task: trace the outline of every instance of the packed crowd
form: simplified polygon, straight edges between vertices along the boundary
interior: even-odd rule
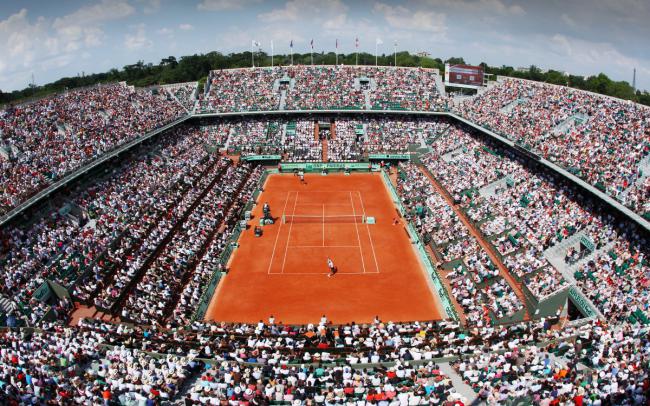
[[[208,144],[220,148],[225,147],[232,152],[240,152],[244,155],[257,154],[287,154],[288,160],[309,161],[319,160],[322,156],[322,145],[315,132],[317,120],[278,120],[239,119],[221,121],[205,125],[201,128],[206,134]],[[333,162],[354,161],[362,159],[365,153],[404,152],[408,150],[409,144],[423,145],[432,140],[449,131],[450,125],[445,121],[417,119],[398,120],[391,118],[361,120],[341,118],[333,121],[334,125],[326,139],[328,148],[328,159]],[[319,135],[322,136],[323,129],[319,129]]]
[[[573,211],[564,212],[558,202],[557,213],[566,216],[565,224],[552,216],[542,197],[554,195],[552,186],[538,193],[533,191],[544,185],[504,151],[474,137],[464,128],[455,125],[448,133],[439,138],[432,148],[432,152],[422,159],[428,170],[434,175],[457,202],[461,202],[471,220],[477,223],[479,229],[497,249],[510,273],[516,279],[530,281],[532,293],[539,298],[560,289],[565,282],[558,271],[544,273],[541,281],[543,269],[553,269],[543,256],[542,252],[578,230],[571,220],[583,210],[572,200],[566,204],[576,205]]]
[[[210,182],[196,199],[188,199],[173,207],[179,214],[178,224],[173,227],[177,230],[171,238],[166,237],[167,242],[160,252],[151,254],[156,258],[145,260],[139,272],[140,276],[139,282],[132,288],[127,297],[121,313],[122,318],[140,323],[149,323],[153,320],[163,321],[169,317],[178,300],[179,293],[193,275],[196,268],[225,218],[232,220],[230,213],[237,213],[243,207],[238,204],[239,194],[252,170],[245,166],[229,166]],[[198,191],[204,187],[199,183]],[[154,262],[147,266],[147,262]]]
[[[238,69],[211,71],[207,79],[205,94],[199,96],[198,112],[212,112],[216,113],[225,112],[256,111],[278,110],[280,101],[279,81],[283,76],[283,72],[278,68],[257,68],[255,69]]]
[[[199,306],[208,285],[216,270],[223,270],[222,256],[227,248],[228,244],[232,244],[231,239],[238,228],[239,212],[245,203],[249,201],[253,193],[258,186],[263,173],[262,166],[254,169],[248,168],[241,169],[237,175],[242,176],[248,171],[248,178],[240,189],[235,201],[231,203],[223,221],[223,227],[216,233],[208,244],[202,257],[196,261],[196,266],[190,280],[186,284],[175,305],[170,319],[174,324],[183,325],[189,325],[193,316]]]
[[[378,119],[372,118],[366,124],[366,136],[365,147],[368,152],[403,152],[407,151],[409,145],[414,143],[421,144],[427,139],[435,138],[436,134],[444,130],[444,124],[435,120],[413,119],[408,118],[396,120],[395,118],[382,118]]]
[[[363,145],[364,133],[362,121],[351,119],[337,119],[334,124],[334,138],[328,141],[328,156],[330,162],[360,161],[363,156]]]
[[[215,256],[215,247],[223,247],[224,240],[221,232],[214,238],[216,229],[222,221],[228,226],[222,231],[229,233],[233,228],[234,216],[248,198],[261,172],[256,170],[247,184],[242,183],[251,175],[251,169],[244,166],[232,167],[230,162],[206,151],[199,131],[182,127],[164,136],[158,147],[126,163],[107,178],[72,196],[70,204],[80,208],[78,217],[55,211],[52,215],[24,228],[10,228],[2,234],[2,291],[29,310],[30,322],[35,324],[47,312],[49,306],[32,296],[47,279],[70,288],[77,299],[117,312],[119,303],[126,301],[127,306],[122,313],[123,319],[129,319],[129,310],[138,303],[137,294],[128,294],[143,288],[134,284],[140,276],[147,285],[147,298],[155,291],[162,291],[151,310],[156,313],[149,320],[169,315],[180,291],[178,287],[190,282],[191,268],[202,257],[197,255],[203,250]],[[171,262],[179,271],[184,264],[184,273],[162,273],[164,281],[156,278]],[[150,263],[153,253],[160,255],[157,263]],[[178,312],[188,312],[185,308],[177,307]],[[143,316],[143,312],[137,312],[136,320]],[[187,265],[188,256],[195,261]],[[174,286],[174,297],[168,295]],[[184,225],[183,233],[177,230]],[[234,193],[242,189],[242,194]]]
[[[207,145],[214,148],[219,149],[223,148],[233,154],[240,153],[244,156],[254,154],[282,154],[285,148],[282,142],[283,135],[287,122],[282,120],[275,120],[271,121],[254,119],[250,120],[245,119],[241,120],[237,119],[235,120],[225,120],[207,123],[201,127],[202,131],[206,133]]]
[[[499,276],[499,272],[487,255],[469,233],[452,209],[433,187],[430,180],[413,164],[400,164],[400,172],[398,190],[405,207],[410,213],[408,219],[416,228],[425,244],[430,243],[443,259],[441,260],[453,269],[446,276],[450,286],[452,296],[463,309],[464,315],[468,323],[480,325],[492,319],[500,320],[522,309],[523,305],[513,290],[505,280]]]
[[[353,109],[437,111],[447,110],[447,100],[442,96],[437,88],[439,75],[432,69],[411,68],[339,66],[292,66],[284,67],[218,70],[210,72],[205,94],[199,97],[199,107],[197,111],[206,113],[210,112],[265,111],[282,109],[291,110]]]
[[[170,122],[187,113],[176,101],[170,101],[167,97],[152,94],[149,90],[135,89],[124,84],[111,84],[67,92],[23,105],[11,107],[0,112],[0,214],[7,212],[38,191],[103,154],[154,129]]]
[[[480,400],[493,404],[517,400],[539,405],[566,402],[577,404],[644,404],[649,397],[647,358],[650,347],[647,327],[628,325],[607,325],[595,322],[555,329],[558,318],[498,327],[487,325],[467,329],[450,322],[383,323],[378,317],[372,324],[331,325],[324,317],[320,323],[301,326],[283,325],[271,316],[267,322],[229,325],[195,322],[185,328],[163,329],[155,327],[108,323],[92,319],[82,319],[76,328],[45,322],[38,331],[4,331],[0,336],[0,400],[7,404],[72,403],[128,404],[133,403],[156,404],[167,401],[179,404],[265,404],[272,401],[299,405],[320,404],[384,404],[407,405],[430,404],[468,404],[469,400],[455,386],[450,376],[438,366],[445,359],[450,359],[455,371],[476,393]]]
[[[320,109],[362,109],[365,104],[364,94],[358,81],[358,70],[350,66],[320,66],[295,67],[289,68],[287,73],[292,80],[293,84],[288,90],[285,108],[289,110]]]
[[[638,181],[642,175],[639,164],[650,152],[650,144],[648,140],[650,117],[650,109],[634,103],[564,87],[535,82],[513,79],[507,79],[477,96],[456,107],[459,114],[498,133],[502,134],[535,151],[617,198],[641,215],[650,211],[650,189],[647,181]]]
[[[369,96],[371,108],[381,110],[404,110],[427,111],[439,111],[447,109],[447,102],[441,95],[437,87],[436,80],[441,78],[433,70],[418,68],[401,68],[387,67],[371,68],[365,67],[362,71],[365,76],[371,79]]]
[[[193,112],[197,98],[198,86],[198,82],[189,82],[187,83],[179,83],[167,85],[162,86],[163,90],[168,93],[170,97],[174,98],[189,112]]]
[[[532,404],[646,404],[650,398],[649,356],[650,272],[647,236],[634,228],[622,228],[612,215],[602,212],[555,177],[533,171],[515,157],[463,127],[440,120],[409,120],[379,119],[365,125],[355,120],[336,120],[327,152],[332,160],[358,159],[362,151],[405,151],[409,144],[429,145],[431,152],[422,157],[423,168],[410,163],[399,166],[398,192],[408,212],[407,218],[440,261],[438,270],[463,313],[466,328],[451,322],[375,323],[333,326],[324,315],[318,324],[287,326],[271,317],[267,322],[234,325],[194,321],[193,316],[210,282],[222,269],[221,257],[236,229],[239,212],[258,185],[263,172],[219,156],[209,146],[237,147],[244,153],[283,152],[288,160],[320,161],[323,152],[313,119],[294,122],[233,120],[199,128],[181,127],[162,135],[154,146],[144,146],[90,186],[76,189],[48,217],[0,232],[0,292],[20,303],[29,322],[38,329],[5,330],[0,333],[0,402],[7,404],[157,404],[167,401],[188,404],[266,404],[272,401],[296,404],[466,404],[449,377],[439,367],[440,357],[453,357],[455,371],[486,403],[497,404],[519,399]],[[54,147],[55,141],[90,142],[87,158],[180,114],[179,106],[167,106],[169,100],[117,85],[89,89],[89,106],[67,94],[1,113],[0,124],[4,169],[23,161],[25,145],[38,133],[53,142],[47,155],[30,154],[35,169],[59,160],[69,149]],[[485,118],[494,106],[502,105],[497,113],[541,120],[519,128],[535,148],[549,144],[545,154],[558,153],[561,137],[581,140],[580,151],[589,157],[579,171],[591,181],[638,183],[635,175],[615,173],[610,161],[603,174],[589,178],[589,165],[599,164],[583,134],[608,132],[604,141],[613,142],[612,154],[628,152],[619,142],[623,134],[637,141],[646,125],[629,117],[640,111],[610,100],[522,84],[507,83],[513,95],[488,94],[493,106],[481,106]],[[200,101],[206,110],[222,103],[212,98],[229,98],[224,108],[263,109],[278,102],[282,91],[294,105],[343,105],[367,91],[381,107],[385,91],[404,108],[431,109],[436,100],[423,93],[429,85],[402,93],[401,77],[383,81],[397,71],[366,71],[369,82],[329,69],[299,70],[286,85],[283,72],[271,70],[244,71],[265,90],[248,89],[237,95],[221,81],[230,71],[212,73],[210,95]],[[510,275],[539,300],[568,287],[567,272],[571,272],[576,285],[611,325],[594,320],[582,325],[557,325],[559,318],[499,326],[493,323],[519,313],[524,306],[513,288],[425,175],[426,169],[446,189],[499,254]],[[76,300],[94,305],[137,325],[108,323],[84,318],[75,328],[40,320],[51,309],[63,321],[73,305],[68,301],[42,303],[34,293],[48,279],[69,288]],[[294,89],[318,87],[321,81],[351,88],[350,93],[333,97],[325,86],[307,97],[293,95]],[[163,109],[125,122],[120,114],[134,114],[158,103]],[[563,265],[551,264],[545,253],[562,246]],[[625,195],[645,204],[647,191],[627,188]],[[109,127],[113,140],[87,141]],[[554,130],[572,117],[577,121],[563,135]],[[81,162],[57,165],[55,178]],[[414,69],[408,74],[427,84],[426,72]],[[647,141],[633,159],[635,165],[647,152]],[[556,100],[541,111],[541,96]],[[180,101],[184,90],[171,94]]]
[[[150,154],[140,151],[143,155],[127,161],[108,177],[83,190],[72,194],[67,205],[78,206],[80,214],[73,216],[65,213],[60,209],[32,224],[3,230],[0,257],[2,265],[2,292],[11,296],[20,303],[33,309],[30,315],[35,321],[43,316],[42,304],[32,298],[33,293],[48,279],[68,287],[76,282],[77,295],[84,300],[93,296],[95,287],[104,283],[109,276],[112,267],[111,254],[126,249],[136,242],[147,230],[147,224],[157,222],[170,206],[174,196],[189,185],[202,169],[214,161],[203,149],[198,131],[182,127],[164,135],[159,144]]]
[[[463,130],[455,126],[451,131],[436,142],[432,144],[432,153],[425,155],[423,162],[432,172],[457,201],[462,193],[474,193],[483,187],[503,177],[513,171],[516,165],[513,161],[502,158],[480,141],[463,136]]]
[[[576,339],[555,343],[545,348],[535,346],[523,347],[519,345],[512,346],[502,353],[487,353],[464,357],[454,363],[455,370],[478,392],[479,399],[490,404],[502,404],[513,399],[527,400],[528,404],[545,405],[562,404],[585,405],[640,405],[648,402],[650,391],[648,370],[648,357],[650,350],[647,327],[625,325],[616,327],[594,325],[577,332]]]
[[[476,134],[462,127],[456,127],[437,139],[430,154],[422,159],[425,165],[461,205],[469,217],[500,254],[510,274],[517,280],[526,284],[538,300],[566,287],[567,281],[558,268],[550,264],[545,253],[567,241],[587,239],[594,246],[576,258],[572,253],[576,244],[570,244],[565,248],[563,269],[573,274],[583,292],[606,317],[644,321],[650,313],[650,306],[642,299],[648,291],[648,240],[640,231],[633,229],[619,231],[618,223],[612,215],[604,213],[588,201],[581,200],[574,190],[547,173],[534,172],[499,147],[487,143]],[[463,181],[470,173],[478,182],[470,188]]]
[[[317,139],[316,130],[316,123],[311,120],[302,120],[291,123],[293,130],[287,131],[285,143],[287,145],[286,154],[287,161],[308,162],[318,162],[322,160],[322,145],[321,141]]]

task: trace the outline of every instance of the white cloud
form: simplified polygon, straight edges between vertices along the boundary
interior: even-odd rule
[[[556,34],[548,38],[548,42],[552,47],[550,49],[565,59],[569,64],[576,67],[581,72],[597,73],[593,70],[604,69],[603,61],[607,61],[610,66],[618,67],[618,69],[631,71],[633,67],[637,67],[643,71],[650,67],[650,61],[629,57],[623,54],[608,42],[597,42],[587,41],[559,34]]]
[[[72,13],[55,19],[51,26],[56,31],[55,43],[50,45],[64,52],[73,52],[85,47],[96,47],[102,44],[104,33],[101,27],[104,22],[121,19],[132,15],[136,11],[129,3],[123,0],[116,1],[108,0],[103,0],[93,5],[84,6]]]
[[[285,3],[283,8],[274,9],[267,13],[258,14],[258,19],[265,22],[297,21],[305,16],[310,16],[315,20],[327,19],[334,16],[339,17],[347,12],[348,8],[341,0],[333,0],[329,1],[317,0],[290,0]]]
[[[135,32],[130,34],[126,34],[124,38],[124,45],[127,49],[132,50],[137,50],[149,48],[154,44],[151,40],[147,38],[144,24],[140,24],[135,27]]]
[[[519,4],[507,5],[501,0],[427,0],[427,3],[432,6],[438,8],[459,9],[467,12],[478,13],[509,15],[521,15],[525,14],[525,10]]]
[[[0,49],[1,53],[20,60],[22,57],[26,57],[38,44],[38,39],[46,37],[46,25],[44,19],[40,18],[33,24],[29,22],[26,9],[22,9],[17,13],[10,16],[5,20],[0,21]]]
[[[146,14],[152,14],[158,12],[160,9],[161,4],[161,0],[138,0],[139,4],[143,4],[143,12]]]
[[[325,21],[322,25],[324,29],[334,31],[339,30],[344,27],[347,23],[347,15],[345,14],[339,14]]]
[[[416,10],[418,11],[412,11],[402,6],[398,6],[394,7],[384,3],[376,3],[373,10],[382,14],[391,27],[403,30],[412,30],[425,31],[444,36],[447,30],[445,14],[440,14],[430,11]]]
[[[579,28],[577,23],[572,17],[565,13],[564,12],[561,16],[561,20],[569,27],[573,29]]]
[[[173,36],[175,30],[165,27],[162,28],[157,30],[156,32],[158,35],[162,35]]]
[[[179,27],[180,30],[189,31],[194,29],[194,26],[190,24],[184,23],[182,24],[180,24]]]
[[[61,29],[68,26],[77,25],[84,25],[86,26],[111,20],[120,19],[132,15],[136,10],[126,1],[103,0],[93,6],[85,6],[71,14],[55,19],[53,25],[54,29]]]
[[[202,0],[197,6],[198,10],[209,11],[219,11],[236,10],[244,8],[246,6],[256,3],[260,3],[262,0]]]

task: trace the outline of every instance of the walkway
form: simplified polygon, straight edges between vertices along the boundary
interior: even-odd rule
[[[322,139],[324,140],[321,140],[322,148],[322,162],[328,162],[328,143],[326,139]]]
[[[463,379],[451,366],[448,362],[444,362],[439,364],[440,370],[451,379],[453,387],[455,388],[458,393],[466,399],[465,405],[471,405],[475,403],[477,399],[477,394]]]

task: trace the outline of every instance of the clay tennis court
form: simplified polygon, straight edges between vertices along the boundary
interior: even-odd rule
[[[220,282],[206,314],[206,320],[253,322],[267,319],[272,313],[278,321],[290,324],[317,322],[324,312],[333,323],[370,322],[377,315],[384,321],[432,320],[441,318],[438,301],[402,224],[392,225],[397,213],[380,174],[353,174],[347,176],[342,174],[309,174],[305,176],[306,184],[301,184],[299,178],[291,174],[273,174],[268,177],[253,214],[251,225],[259,224],[264,201],[269,203],[276,224],[264,226],[263,237],[255,238],[252,226],[242,234],[229,266],[230,271]],[[328,277],[327,257],[332,259],[339,270],[334,276]],[[377,224],[367,224],[366,217],[374,217]]]

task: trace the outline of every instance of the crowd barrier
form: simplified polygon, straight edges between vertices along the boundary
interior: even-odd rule
[[[278,165],[278,170],[281,172],[291,172],[295,170],[302,171],[309,173],[328,171],[351,171],[374,172],[379,171],[379,165],[359,162],[314,162],[312,163],[282,163]]]

